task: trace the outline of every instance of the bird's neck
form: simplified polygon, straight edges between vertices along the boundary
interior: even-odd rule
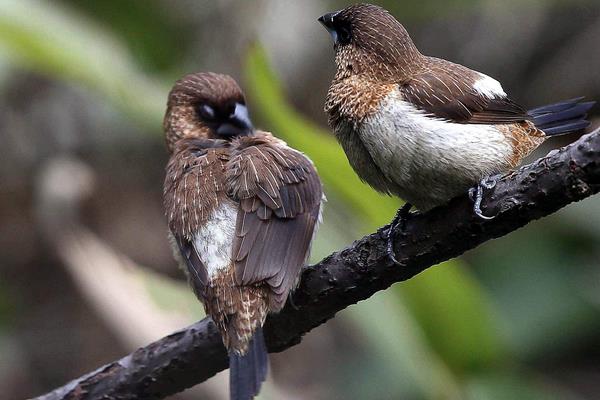
[[[341,80],[356,75],[368,76],[371,80],[384,83],[396,82],[397,83],[407,80],[423,63],[426,57],[419,52],[410,39],[409,40],[406,44],[399,43],[393,46],[370,48],[354,48],[342,49],[336,53],[336,71],[335,80]]]

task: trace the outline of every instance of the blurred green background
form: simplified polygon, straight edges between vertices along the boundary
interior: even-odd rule
[[[327,87],[334,73],[332,45],[326,32],[315,22],[318,15],[350,4],[344,1],[290,0],[54,0],[0,0],[0,355],[0,385],[4,399],[36,396],[202,317],[202,313],[170,255],[161,203],[163,172],[167,157],[163,144],[161,121],[170,84],[186,73],[207,70],[229,73],[239,80],[246,92],[255,125],[273,132],[309,155],[319,168],[329,201],[311,260],[315,261],[388,222],[401,202],[376,194],[356,178],[328,129],[322,108]],[[501,239],[486,244],[459,259],[443,264],[339,313],[335,319],[309,333],[300,345],[272,357],[272,373],[260,399],[598,399],[600,390],[600,198],[596,196]],[[600,3],[596,0],[483,0],[393,0],[379,2],[404,23],[422,52],[459,62],[498,78],[515,100],[530,107],[577,96],[600,100]],[[227,372],[172,398],[227,398]],[[578,138],[572,136],[549,141],[533,158]],[[597,105],[591,119],[600,113]]]

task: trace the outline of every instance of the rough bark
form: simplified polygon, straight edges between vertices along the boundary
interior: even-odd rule
[[[484,214],[497,216],[491,220],[483,220],[473,214],[471,201],[465,195],[427,213],[410,216],[403,232],[398,232],[394,242],[396,253],[402,266],[393,265],[386,255],[385,227],[357,241],[350,246],[329,256],[317,264],[304,269],[301,283],[293,298],[294,308],[288,305],[280,314],[272,316],[267,320],[265,334],[270,352],[281,351],[300,342],[303,334],[333,317],[335,313],[388,287],[394,283],[409,279],[429,267],[457,256],[488,240],[502,236],[523,226],[529,222],[550,214],[573,202],[581,200],[600,191],[600,129],[569,145],[502,178],[493,190],[487,191],[483,206]],[[201,382],[227,367],[228,361],[219,335],[212,322],[206,319],[159,340],[39,398],[47,400],[62,399],[132,399],[136,398],[159,399]]]

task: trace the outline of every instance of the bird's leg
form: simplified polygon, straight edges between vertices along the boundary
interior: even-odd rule
[[[492,189],[496,186],[497,182],[497,177],[488,177],[483,178],[475,187],[469,189],[469,195],[471,199],[474,203],[473,210],[475,214],[479,217],[483,219],[488,220],[495,218],[495,216],[487,216],[483,215],[481,208],[481,204],[483,197],[484,190]]]
[[[393,247],[394,231],[399,227],[400,231],[403,232],[406,226],[406,221],[410,213],[410,209],[412,208],[412,204],[406,202],[397,212],[388,229],[386,234],[387,238],[387,254],[394,264],[401,266],[401,263],[397,261],[394,251]]]

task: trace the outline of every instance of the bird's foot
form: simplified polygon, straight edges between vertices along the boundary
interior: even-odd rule
[[[395,265],[402,266],[402,265],[397,259],[393,247],[393,241],[395,237],[394,233],[398,227],[401,233],[404,231],[406,226],[406,222],[410,212],[412,205],[406,202],[397,212],[388,229],[386,234],[387,238],[387,255]]]
[[[495,216],[485,216],[481,209],[481,204],[483,197],[484,190],[488,190],[492,189],[496,186],[497,182],[497,177],[487,177],[483,178],[475,187],[469,189],[469,196],[474,203],[473,210],[475,214],[479,217],[483,219],[488,220],[495,218]]]

